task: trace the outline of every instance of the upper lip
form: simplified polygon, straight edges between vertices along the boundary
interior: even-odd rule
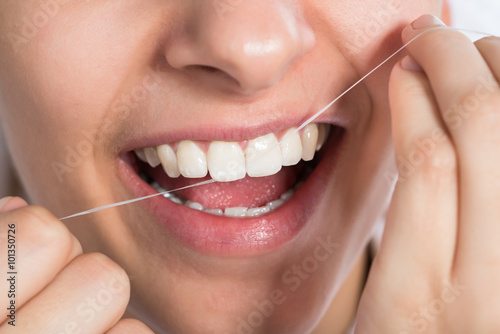
[[[184,140],[205,141],[227,141],[236,142],[248,140],[271,133],[275,133],[293,127],[298,127],[322,108],[317,109],[312,109],[307,114],[285,113],[279,113],[270,119],[253,117],[243,118],[238,122],[233,119],[226,121],[218,119],[210,119],[209,115],[204,119],[199,120],[194,124],[184,127],[178,127],[170,131],[166,131],[159,126],[150,129],[147,134],[142,134],[139,136],[132,136],[124,145],[123,153],[139,148],[146,147],[152,147]],[[334,105],[312,122],[317,123],[326,123],[331,124],[345,128],[349,128],[350,121],[347,113]]]

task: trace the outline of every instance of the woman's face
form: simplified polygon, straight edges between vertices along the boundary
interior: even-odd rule
[[[286,160],[314,153],[315,127],[308,128],[309,140],[289,140],[289,155],[270,153],[251,164],[252,155],[313,115],[400,46],[399,32],[406,24],[423,13],[440,14],[441,0],[355,0],[327,1],[262,0],[256,1],[228,0],[194,1],[166,0],[45,0],[0,0],[0,113],[6,139],[21,178],[33,202],[49,207],[57,217],[157,192],[137,174],[145,174],[170,190],[210,178],[241,177],[245,172],[255,176],[236,181],[210,184],[177,193],[180,198],[203,204],[204,209],[249,208],[264,207],[304,180],[290,200],[272,212],[249,210],[263,214],[252,218],[233,218],[202,212],[160,197],[66,221],[86,250],[104,252],[127,270],[133,287],[129,311],[155,329],[175,333],[282,333],[305,333],[315,326],[369,240],[374,221],[382,215],[394,178],[390,140],[390,123],[386,89],[391,66],[386,65],[348,94],[314,122],[332,126],[328,140],[312,161],[278,169]],[[172,177],[180,167],[181,178],[169,177],[160,165],[154,169],[139,161],[134,149],[161,147],[163,162]],[[168,149],[166,143],[177,153],[177,165],[167,158]],[[202,178],[205,168],[209,168],[209,178]],[[310,167],[315,168],[310,176],[305,171]],[[227,210],[240,214],[246,209]]]

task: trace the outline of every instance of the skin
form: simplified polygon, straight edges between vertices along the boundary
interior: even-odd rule
[[[39,2],[2,0],[0,6],[0,117],[14,162],[31,199],[41,206],[27,206],[19,199],[9,199],[0,210],[3,232],[12,221],[17,224],[19,271],[24,291],[17,302],[20,332],[43,328],[45,332],[61,332],[74,325],[85,333],[151,333],[147,326],[158,333],[236,333],[239,318],[246,318],[257,301],[267,300],[274,289],[288,291],[281,274],[312,253],[318,236],[332,235],[340,247],[294,292],[287,293],[286,298],[254,333],[309,333],[315,328],[327,309],[357,301],[359,289],[351,288],[347,294],[337,294],[344,284],[362,281],[362,258],[375,220],[382,216],[393,187],[384,176],[395,171],[391,146],[394,139],[396,157],[410,157],[418,140],[441,128],[443,139],[410,176],[397,183],[388,216],[387,231],[369,277],[358,311],[357,333],[383,333],[418,330],[425,324],[412,314],[440,296],[444,281],[457,279],[468,288],[442,311],[423,318],[429,332],[484,332],[498,330],[497,316],[486,305],[499,299],[495,288],[499,274],[488,265],[500,259],[494,239],[499,210],[487,205],[498,195],[491,179],[498,167],[492,158],[497,139],[494,126],[500,104],[498,86],[490,85],[491,91],[477,106],[478,117],[469,116],[458,128],[444,121],[447,109],[475,93],[479,75],[500,78],[499,40],[490,38],[473,45],[452,31],[431,31],[408,48],[413,58],[404,62],[409,71],[392,61],[343,99],[339,105],[354,118],[343,160],[328,184],[329,190],[313,216],[313,226],[291,243],[270,254],[234,260],[207,256],[188,249],[151,223],[152,218],[135,204],[75,219],[64,225],[54,218],[131,197],[115,174],[124,143],[146,132],[157,135],[179,130],[194,134],[197,122],[208,113],[215,124],[233,128],[261,126],[260,121],[305,115],[309,109],[318,110],[400,46],[402,29],[423,13],[441,14],[441,1],[399,1],[397,14],[389,12],[386,1],[258,1],[235,3],[226,13],[215,10],[211,2],[114,0],[95,2],[76,1],[66,4],[28,39],[12,41],[8,34],[22,30],[23,18],[32,18],[40,11]],[[152,70],[160,83],[124,117],[110,106],[137,87]],[[89,132],[100,134],[70,170],[54,170],[54,162],[66,162],[68,149],[80,147]],[[106,308],[94,303],[104,287],[113,292]],[[369,37],[364,32],[374,20],[373,12],[387,15]],[[257,47],[270,39],[278,46],[266,53]],[[79,309],[93,306],[93,318],[78,316]],[[330,325],[324,332],[341,332],[347,323]],[[403,42],[416,33],[408,26],[403,33]],[[464,304],[479,306],[463,315]],[[128,304],[127,315],[138,320],[120,320]],[[4,318],[0,332],[10,330]],[[2,291],[8,290],[7,282],[1,282]]]

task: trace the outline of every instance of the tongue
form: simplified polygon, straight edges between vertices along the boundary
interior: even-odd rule
[[[251,208],[264,206],[266,203],[279,199],[281,195],[290,189],[296,183],[302,162],[299,165],[291,167],[283,167],[279,173],[269,176],[256,178],[247,176],[243,179],[231,182],[222,182],[212,183],[183,190],[176,192],[177,195],[193,202],[198,202],[208,209],[235,207],[244,207]],[[182,177],[176,178],[171,178],[167,176],[160,167],[148,170],[149,175],[155,179],[163,188],[170,190],[180,188],[201,182],[210,179],[210,177],[191,179]]]

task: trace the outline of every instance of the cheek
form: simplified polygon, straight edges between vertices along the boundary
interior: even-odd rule
[[[83,129],[95,127],[103,112],[100,106],[108,93],[100,84],[107,84],[96,79],[100,72],[95,69],[83,72],[79,66],[73,66],[79,61],[71,52],[77,50],[69,42],[58,38],[57,30],[48,29],[40,32],[38,36],[30,41],[20,53],[7,53],[7,61],[2,63],[0,73],[0,86],[2,97],[2,122],[4,122],[6,136],[17,168],[24,182],[32,187],[42,188],[55,186],[59,183],[52,168],[54,162],[65,161],[65,147],[75,147],[81,138]],[[44,175],[43,180],[34,175]],[[57,27],[57,21],[52,26]]]
[[[344,4],[345,10],[338,13],[330,11],[331,19],[335,28],[343,34],[338,39],[338,45],[340,50],[356,69],[359,78],[370,72],[384,61],[402,46],[401,35],[403,28],[415,19],[426,13],[441,15],[442,1],[438,0],[394,0],[390,1],[376,0],[371,1],[363,0],[355,0],[356,3],[351,2]],[[362,84],[367,88],[375,111],[372,116],[371,122],[375,127],[380,128],[389,133],[390,116],[387,98],[388,94],[387,89],[389,77],[392,68],[402,56],[403,51],[377,70]]]
[[[367,72],[401,46],[400,33],[405,26],[422,14],[429,13],[440,15],[442,6],[441,1],[431,0],[397,0],[387,1],[377,0],[373,1],[358,0],[354,2],[350,1],[344,4],[345,10],[333,14],[332,20],[342,33],[342,43],[340,47],[344,54],[358,66],[361,74]]]
[[[137,36],[146,36],[146,25],[139,23],[149,21],[141,15],[130,16],[139,11],[133,7],[138,5],[138,1],[124,1],[118,7],[116,1],[108,1],[103,4],[81,2],[60,7],[44,25],[36,26],[36,18],[41,9],[33,5],[29,8],[21,3],[9,13],[24,12],[0,24],[1,33],[7,32],[9,38],[0,40],[0,105],[2,121],[14,160],[25,183],[41,188],[62,183],[54,171],[53,162],[59,162],[67,166],[68,150],[78,150],[88,131],[95,131],[101,127],[104,119],[113,119],[112,126],[107,125],[109,133],[119,127],[120,119],[110,114],[112,104],[120,95],[120,91],[126,90],[127,80],[134,81],[135,69],[141,68],[148,59],[149,54],[141,53],[134,57],[134,50],[141,47],[145,50],[153,49],[138,45],[143,41]],[[46,175],[43,181],[34,175]],[[151,12],[147,7],[140,13]]]

